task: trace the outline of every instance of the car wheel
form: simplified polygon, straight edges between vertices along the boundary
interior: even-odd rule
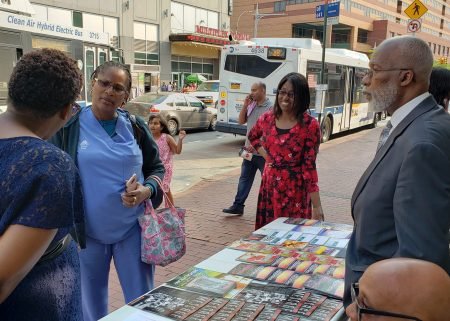
[[[174,119],[169,119],[167,122],[168,129],[170,133],[170,135],[175,136],[177,133],[178,135],[179,128],[178,128],[179,126],[176,120]]]
[[[215,131],[216,129],[217,118],[215,115],[211,120],[210,124],[208,128],[211,131]]]
[[[332,122],[330,117],[326,117],[323,122],[322,127],[322,142],[326,142],[329,140],[332,133]]]

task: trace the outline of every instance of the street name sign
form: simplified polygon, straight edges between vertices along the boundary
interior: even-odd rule
[[[407,16],[411,19],[418,19],[424,15],[428,10],[426,6],[420,1],[418,0],[414,0],[404,11]]]
[[[331,2],[333,3],[328,3],[327,8],[327,18],[336,17],[338,17],[340,12],[340,2]],[[325,5],[318,5],[320,6],[316,6],[316,13],[315,11],[316,17],[317,19],[324,18],[324,14],[325,10],[324,9]]]
[[[327,24],[330,25],[338,24],[339,22],[340,6],[340,1],[336,2],[328,3],[327,8]],[[324,10],[325,5],[318,5],[320,6],[316,6],[316,10],[315,13],[316,19],[322,19],[324,18],[325,8]]]

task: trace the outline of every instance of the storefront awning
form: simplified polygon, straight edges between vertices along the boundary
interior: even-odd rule
[[[10,12],[27,16],[31,16],[35,14],[35,12],[32,6],[28,0],[3,0],[1,1],[0,2],[0,11],[6,11]]]

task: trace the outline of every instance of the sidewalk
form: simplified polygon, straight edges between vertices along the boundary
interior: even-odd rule
[[[257,198],[260,182],[260,175],[256,177],[252,190],[246,203],[244,216],[226,216],[221,210],[231,205],[235,196],[240,169],[236,169],[218,176],[203,180],[189,189],[175,195],[176,205],[187,209],[186,221],[187,243],[187,253],[182,259],[168,266],[156,268],[155,287],[163,283],[222,249],[231,242],[251,233],[254,229]],[[335,138],[321,146],[318,158],[318,168],[320,192],[326,221],[352,224],[350,209],[350,199],[357,182],[368,165],[373,158],[383,122],[379,124],[378,128],[371,130],[363,130],[346,136]],[[110,276],[109,301],[110,312],[124,305],[124,301],[114,267],[112,266]]]

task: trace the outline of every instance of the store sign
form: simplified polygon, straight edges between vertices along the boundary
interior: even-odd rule
[[[108,33],[99,32],[95,31],[91,31],[84,29],[71,26],[66,26],[45,21],[36,20],[26,16],[0,11],[0,27],[48,35],[66,38],[99,44],[108,45],[109,43],[109,37]]]
[[[197,34],[202,34],[216,37],[228,39],[229,37],[230,32],[213,28],[206,27],[198,25],[197,24],[195,30]],[[245,34],[239,33],[232,33],[231,31],[231,34],[234,40],[249,40],[250,36]]]

